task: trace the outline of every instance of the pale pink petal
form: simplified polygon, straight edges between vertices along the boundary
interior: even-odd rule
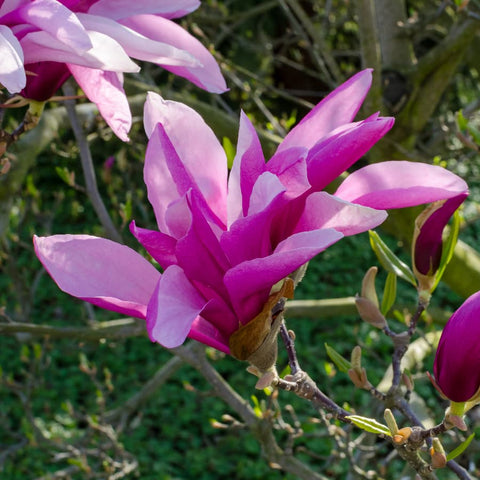
[[[390,130],[393,125],[393,119],[388,117],[378,117],[373,120],[369,119],[342,127],[341,132],[333,135],[320,142],[312,148],[307,159],[307,165],[308,179],[313,189],[317,191],[321,190],[354,164],[358,160],[381,138]]]
[[[337,88],[326,97],[304,117],[300,123],[294,128],[289,133],[278,147],[277,152],[296,146],[310,148],[331,131],[343,124],[351,122],[357,113],[371,85],[372,78],[371,69],[367,69],[360,72],[352,77]]]
[[[0,80],[0,84],[4,86],[10,93],[15,93],[19,92],[25,87],[26,81],[26,77],[23,64],[24,60],[22,48],[16,37],[9,28],[3,25],[0,25],[0,55],[1,61]]]
[[[89,9],[89,13],[107,17],[117,20],[140,14],[157,14],[167,18],[177,18],[185,15],[195,10],[200,4],[200,0],[134,0],[99,0],[92,5]]]
[[[228,221],[228,227],[238,218],[247,214],[249,203],[250,194],[257,179],[265,170],[265,161],[261,145],[256,132],[252,124],[242,110],[241,114],[236,153],[228,181],[228,195],[227,199]]]
[[[403,208],[454,197],[468,191],[468,186],[460,177],[439,166],[434,166],[422,163],[403,161],[389,161],[376,164],[369,165],[349,175],[336,191],[335,195],[348,201],[378,209],[384,209]]]
[[[78,17],[86,29],[102,33],[118,42],[129,56],[137,59],[165,65],[194,67],[199,65],[199,61],[187,52],[168,44],[150,39],[123,25],[111,19],[94,15],[78,13]]]
[[[368,230],[374,228],[383,222],[387,217],[387,213],[382,210],[378,210],[354,204],[335,197],[325,192],[315,192],[306,199],[304,210],[295,228],[295,232],[314,230],[322,228],[332,228],[344,234],[345,236],[354,235]]]
[[[234,267],[227,272],[224,280],[232,301],[233,306],[242,323],[246,323],[254,318],[260,311],[269,294],[271,287],[303,265],[316,255],[342,238],[343,234],[333,229],[325,229],[294,234],[279,244],[273,254],[263,258],[258,258],[246,261]]]
[[[151,340],[159,343],[168,348],[173,348],[182,344],[186,339],[195,320],[207,303],[205,299],[191,283],[181,268],[176,265],[172,265],[166,269],[159,280],[148,306],[146,321],[148,334]]]
[[[122,141],[129,141],[128,133],[131,127],[132,119],[129,106],[128,101],[123,88],[123,76],[119,73],[88,68],[72,64],[67,64],[69,69],[89,100],[96,104],[100,113],[112,130]]]
[[[55,0],[36,0],[27,3],[16,11],[16,15],[27,23],[35,26],[49,34],[59,42],[67,46],[78,54],[85,52],[92,48],[93,46],[84,26],[82,25],[77,16],[60,2]]]
[[[225,225],[226,221],[227,162],[225,153],[217,138],[212,131],[197,112],[183,104],[176,102],[163,100],[159,95],[150,92],[147,97],[144,113],[144,122],[147,135],[150,136],[157,123],[161,124],[169,141],[162,140],[166,147],[170,143],[169,154],[175,152],[175,163],[179,159],[189,179],[189,186],[194,184],[202,194],[210,208]],[[160,153],[159,160],[173,162],[173,159],[168,159],[166,154]],[[155,152],[152,148],[150,160],[155,161]],[[155,195],[164,194],[159,189]],[[163,154],[166,159],[161,159]],[[185,141],[188,133],[188,141]]]
[[[226,84],[219,67],[216,61],[212,55],[202,44],[179,25],[165,18],[153,15],[138,15],[121,21],[121,23],[129,27],[150,39],[170,45],[178,49],[186,51],[198,61],[198,66],[171,66],[167,64],[158,63],[163,67],[174,74],[185,78],[201,88],[213,93],[224,93],[227,89]]]
[[[48,237],[34,237],[34,243],[36,254],[46,269],[60,288],[67,293],[103,308],[140,318],[145,318],[148,303],[160,276],[159,272],[147,261],[132,249],[109,240],[85,235],[55,235]]]
[[[35,31],[27,34],[20,42],[24,52],[25,60],[25,64],[46,61],[50,61],[68,63],[72,63],[83,66],[105,70],[120,72],[137,72],[141,69],[129,58],[119,43],[105,35],[98,32],[87,32],[94,47],[80,55],[75,52],[67,46],[45,32],[41,31]]]

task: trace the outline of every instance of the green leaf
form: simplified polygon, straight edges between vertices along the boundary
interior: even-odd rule
[[[334,364],[335,364],[339,371],[344,372],[348,372],[348,370],[352,368],[351,363],[326,343],[324,343],[327,354]]]
[[[371,246],[381,264],[386,270],[407,281],[416,287],[416,282],[415,277],[411,269],[394,254],[375,231],[369,231],[370,241]]]
[[[472,433],[468,438],[453,450],[447,455],[447,461],[453,460],[455,458],[464,452],[468,446],[469,446],[475,435],[475,433]]]
[[[227,164],[229,169],[231,169],[233,165],[233,161],[235,156],[235,149],[231,141],[228,137],[223,137],[222,143],[227,157]]]
[[[70,172],[66,167],[61,167],[57,166],[56,165],[55,170],[58,175],[66,184],[70,186],[74,186],[74,172]]]
[[[355,425],[365,431],[372,433],[378,434],[382,434],[387,436],[391,436],[391,433],[387,426],[378,422],[374,419],[357,415],[353,415],[345,417],[348,419]]]
[[[255,414],[258,418],[262,418],[263,417],[263,413],[259,402],[257,397],[255,395],[251,395],[251,398],[254,405],[253,408]]]
[[[462,110],[459,110],[456,115],[457,125],[459,129],[459,130],[464,132],[467,130],[468,122],[466,118],[464,117],[463,112]],[[463,0],[456,0],[461,2]]]
[[[381,306],[381,313],[385,316],[394,304],[396,297],[397,277],[393,272],[389,272],[386,280],[382,299]]]
[[[432,293],[440,281],[447,266],[453,255],[456,244],[458,240],[459,231],[460,225],[460,215],[457,209],[454,214],[452,218],[452,224],[447,238],[444,242],[441,260],[436,274],[435,281],[431,291]]]

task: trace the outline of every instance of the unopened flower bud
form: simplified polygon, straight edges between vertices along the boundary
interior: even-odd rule
[[[356,345],[352,351],[351,358],[351,367],[347,372],[349,377],[354,385],[358,388],[369,390],[374,386],[368,381],[366,371],[361,365],[361,347]]]
[[[398,430],[397,434],[392,436],[394,443],[398,445],[402,445],[406,444],[409,438],[412,433],[412,428],[408,427],[405,427]]]
[[[399,430],[394,416],[391,410],[387,408],[386,408],[384,412],[384,418],[390,431],[392,435],[392,436],[397,434]]]
[[[370,300],[378,309],[379,303],[375,288],[375,279],[378,269],[377,267],[373,266],[368,270],[363,278],[362,283],[361,297]]]
[[[430,449],[430,453],[432,461],[431,464],[434,469],[444,468],[447,462],[446,454],[442,445],[439,439],[435,437],[432,440],[432,446]]]
[[[379,308],[369,299],[362,297],[356,297],[355,302],[357,309],[358,313],[363,320],[373,326],[377,328],[382,329],[386,327],[387,323],[385,318],[382,314]]]

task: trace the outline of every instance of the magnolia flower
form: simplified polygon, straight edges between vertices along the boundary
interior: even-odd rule
[[[286,137],[270,160],[265,162],[257,135],[246,114],[241,116],[236,156],[229,176],[226,155],[214,134],[197,113],[183,104],[164,100],[156,94],[149,94],[145,108],[144,122],[149,141],[145,158],[144,178],[159,230],[147,230],[132,223],[130,230],[164,271],[161,275],[142,257],[126,247],[96,237],[61,235],[34,239],[37,255],[59,286],[68,293],[105,308],[145,318],[150,339],[168,347],[179,346],[188,336],[227,353],[241,350],[238,337],[260,344],[268,337],[274,320],[270,311],[280,296],[289,296],[286,278],[320,252],[343,237],[365,231],[381,223],[387,217],[383,208],[399,208],[456,196],[461,179],[442,168],[407,162],[390,162],[361,169],[346,179],[334,196],[320,191],[356,161],[392,127],[393,119],[374,115],[360,122],[352,122],[370,86],[371,72],[367,70],[356,75],[338,88],[311,111]],[[186,128],[190,134],[185,142]]]
[[[156,63],[166,69],[189,80],[196,85],[211,92],[219,93],[226,90],[225,82],[213,57],[204,46],[170,19],[180,17],[196,9],[200,4],[199,0],[138,0],[130,2],[110,0],[0,0],[0,50],[2,54],[2,67],[0,73],[0,82],[11,94],[20,92],[28,99],[43,101],[51,97],[70,75],[74,77],[88,98],[98,106],[100,112],[112,129],[122,140],[126,140],[131,124],[131,115],[123,87],[123,72],[137,72],[141,69],[130,58]]]
[[[450,400],[457,403],[471,401],[473,402],[480,397],[480,291],[468,298],[452,316],[447,323],[442,333],[435,356],[434,367],[435,380],[442,393]]]

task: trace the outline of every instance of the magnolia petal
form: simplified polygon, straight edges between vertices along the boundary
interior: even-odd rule
[[[169,0],[98,0],[89,8],[88,12],[97,15],[111,18],[117,20],[140,14],[151,14],[160,15],[166,18],[177,18],[185,15],[193,11],[198,8],[200,4],[200,0],[176,0],[173,2]]]
[[[147,136],[151,135],[157,123],[161,124],[168,141],[163,144],[171,144],[170,150],[175,152],[174,158],[169,159],[164,154],[160,154],[158,161],[177,165],[176,170],[180,171],[180,163],[185,173],[189,178],[189,188],[193,185],[200,192],[211,209],[215,213],[222,223],[226,225],[227,162],[225,152],[212,131],[197,112],[185,105],[177,102],[163,100],[159,95],[149,92],[145,106],[144,115],[144,122]],[[185,181],[179,189],[185,194],[187,183]],[[155,159],[155,151],[151,150],[151,158]],[[185,132],[188,132],[188,141],[185,141]],[[155,196],[159,194],[162,190],[156,190]]]
[[[59,42],[67,46],[77,54],[81,54],[91,49],[93,46],[88,34],[77,16],[60,2],[56,0],[35,0],[37,1],[27,3],[16,11],[16,15],[26,23],[36,26],[41,30],[49,34]]]
[[[230,354],[228,335],[226,335],[213,325],[202,317],[198,316],[194,321],[188,336],[191,338],[204,344],[212,347],[227,354]],[[209,303],[206,308],[211,304]],[[218,315],[221,319],[221,315]]]
[[[207,303],[205,299],[191,283],[181,268],[175,264],[166,269],[159,280],[148,306],[146,320],[147,330],[151,340],[159,343],[168,348],[173,348],[182,344],[187,337],[194,322]]]
[[[318,144],[311,150],[307,159],[307,163],[308,179],[313,189],[318,191],[324,188],[358,160],[381,138],[390,130],[393,125],[393,119],[388,117],[378,117],[380,118],[369,119],[343,127],[341,133],[328,138]]]
[[[317,192],[308,196],[306,200],[304,210],[295,228],[295,232],[314,230],[322,228],[332,228],[340,232],[346,236],[358,234],[368,230],[374,228],[383,222],[387,217],[386,211],[365,207],[342,200],[325,192]]]
[[[137,59],[165,65],[180,66],[196,66],[200,63],[189,53],[174,47],[168,44],[150,39],[131,29],[111,19],[95,15],[78,13],[78,16],[84,26],[89,30],[100,32],[104,34],[118,42],[129,56]]]
[[[228,195],[227,199],[228,221],[228,227],[237,219],[246,215],[249,207],[250,196],[257,178],[265,171],[265,160],[260,142],[255,129],[245,113],[242,110],[241,114],[236,153],[228,180]]]
[[[159,62],[160,65],[174,74],[185,78],[199,87],[213,93],[224,93],[227,89],[226,84],[219,67],[216,61],[212,55],[196,38],[191,35],[179,25],[165,18],[153,15],[138,15],[122,21],[122,23],[150,39],[170,45],[175,48],[187,52],[197,60],[198,66],[174,66],[167,63]]]
[[[389,161],[366,166],[352,173],[342,183],[334,195],[350,202],[378,209],[388,209],[409,207],[454,197],[468,192],[468,186],[460,177],[439,166],[434,166],[422,163],[403,161]]]
[[[146,260],[133,250],[127,247],[106,239],[84,235],[56,235],[48,237],[34,237],[34,243],[36,255],[59,287],[67,293],[98,306],[106,309],[140,318],[145,318],[148,303],[160,276],[159,272]]]
[[[25,60],[25,64],[46,61],[50,61],[76,64],[87,67],[110,71],[123,72],[138,72],[140,69],[128,56],[123,49],[120,44],[111,38],[99,32],[87,32],[94,47],[80,55],[75,52],[45,32],[41,31],[35,31],[27,34],[20,42],[24,52]]]
[[[357,113],[371,85],[372,78],[371,69],[361,71],[338,87],[326,97],[309,112],[296,127],[292,129],[279,146],[277,152],[296,146],[310,148],[331,131],[343,124],[351,122]]]
[[[230,295],[234,308],[243,324],[254,318],[261,310],[270,292],[271,287],[306,263],[319,253],[342,238],[343,234],[332,229],[325,229],[294,234],[279,244],[272,255],[262,258],[257,258],[243,262],[229,270],[225,275],[224,281]]]
[[[16,93],[21,91],[24,87],[26,83],[26,77],[23,64],[24,58],[22,48],[18,40],[9,28],[3,25],[0,25],[0,57],[2,60],[2,67],[0,73],[0,84],[4,86],[10,93]]]
[[[90,101],[96,104],[100,113],[112,130],[122,141],[129,141],[128,133],[131,127],[132,119],[128,102],[123,86],[123,76],[115,72],[106,71],[84,67],[72,64],[68,64],[69,69],[84,92]]]
[[[480,336],[480,324],[478,320],[480,315],[480,291],[468,298],[449,320],[444,328],[438,346],[434,363],[434,374],[437,383],[446,397],[455,402],[463,402],[469,400],[478,390],[480,386],[480,350],[478,340]]]
[[[160,232],[141,228],[136,226],[135,221],[130,222],[130,230],[131,232],[139,242],[158,263],[164,269],[173,264],[177,261],[175,253],[176,240],[170,236]]]

